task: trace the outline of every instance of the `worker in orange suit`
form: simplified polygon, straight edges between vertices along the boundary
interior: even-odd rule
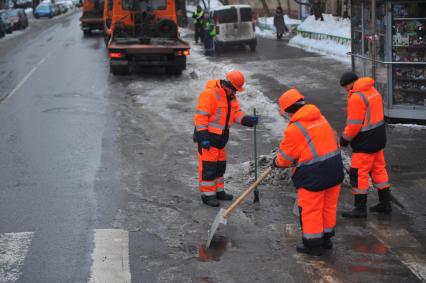
[[[344,177],[342,160],[337,136],[328,122],[317,107],[311,104],[305,104],[304,97],[297,89],[291,89],[281,95],[279,99],[280,115],[287,113],[290,118],[289,124],[284,133],[277,155],[274,160],[273,165],[280,168],[293,167],[292,179],[298,194],[298,202],[302,232],[302,244],[297,245],[296,250],[301,253],[318,256],[323,254],[326,249],[332,249],[332,243],[331,238],[335,235],[336,212],[341,183]]]
[[[378,189],[379,201],[377,205],[370,207],[370,211],[374,212],[387,214],[391,213],[392,209],[390,202],[390,185],[385,163],[384,150],[386,143],[383,102],[381,94],[374,87],[374,80],[368,77],[358,78],[356,74],[352,72],[345,72],[340,79],[340,84],[348,93],[346,126],[340,140],[341,147],[350,144],[352,148],[352,162],[350,172],[350,180],[354,196],[354,209],[343,213],[342,216],[348,218],[367,218],[367,212],[366,206],[368,190],[370,186],[369,178],[371,175],[373,186]]]
[[[209,80],[205,89],[199,96],[197,108],[194,118],[195,127],[194,134],[194,142],[198,143],[199,177],[199,186],[202,200],[206,205],[215,207],[219,206],[219,200],[232,200],[233,196],[225,192],[224,187],[224,175],[226,168],[226,151],[225,147],[229,138],[229,128],[234,123],[239,123],[245,126],[252,127],[258,124],[258,117],[254,116],[246,115],[240,108],[236,93],[243,91],[243,86],[245,81],[244,76],[241,72],[233,70],[227,73],[225,79],[221,80]]]

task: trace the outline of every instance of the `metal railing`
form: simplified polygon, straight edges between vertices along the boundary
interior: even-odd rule
[[[351,43],[351,39],[349,38],[341,37],[327,34],[311,32],[298,29],[297,32],[298,35],[299,33],[302,37],[311,39],[322,40],[331,40],[335,41],[340,44],[345,44],[349,45]]]

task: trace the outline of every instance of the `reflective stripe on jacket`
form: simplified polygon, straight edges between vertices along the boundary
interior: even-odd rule
[[[340,184],[343,180],[343,165],[340,152],[337,141],[337,138],[332,128],[316,106],[308,104],[299,109],[292,117],[286,130],[277,155],[277,162],[278,166],[283,167],[296,166],[292,179],[296,188],[304,188],[311,191],[320,191],[334,186]]]
[[[368,77],[357,79],[348,97],[347,110],[347,117],[346,126],[343,134],[343,138],[351,142],[351,146],[354,152],[374,153],[384,148],[386,144],[386,136],[384,118],[383,102],[381,94],[374,88],[374,80]]]
[[[234,123],[241,123],[245,114],[240,108],[239,103],[236,97],[232,98],[227,97],[225,91],[220,84],[220,80],[210,80],[207,84],[205,90],[200,94],[194,118],[195,132],[206,131],[210,133],[218,135],[227,134],[229,127]]]
[[[200,11],[200,12],[195,11],[194,13],[193,11],[193,23],[196,24],[202,24],[204,16],[204,11]]]

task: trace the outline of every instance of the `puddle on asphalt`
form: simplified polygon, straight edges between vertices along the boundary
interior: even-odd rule
[[[222,236],[214,236],[209,248],[207,250],[205,244],[200,245],[198,249],[198,259],[200,262],[204,262],[219,261],[221,257],[224,253],[226,251],[228,242],[226,238]]]
[[[383,243],[374,237],[368,236],[367,237],[357,238],[353,240],[352,245],[352,250],[359,254],[352,257],[352,263],[350,267],[351,272],[360,273],[370,273],[381,274],[385,273],[385,269],[380,267],[384,265],[384,258],[388,253],[388,247]]]

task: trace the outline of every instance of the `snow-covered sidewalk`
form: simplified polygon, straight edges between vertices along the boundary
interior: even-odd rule
[[[310,16],[298,26],[297,35],[290,40],[290,45],[303,48],[307,50],[325,55],[329,55],[340,61],[346,62],[350,62],[350,57],[346,56],[351,49],[350,20],[337,17],[327,14],[323,14],[324,21],[316,20],[314,16]]]
[[[303,21],[292,19],[285,15],[285,22],[291,31],[292,30],[296,29],[297,34],[289,42],[291,46],[302,48],[308,51],[326,55],[343,62],[350,63],[350,57],[346,54],[351,51],[350,21],[349,19],[345,19],[327,14],[323,14],[324,21],[316,20],[314,16],[310,16]],[[258,18],[256,25],[256,33],[260,36],[268,38],[275,38],[276,34],[275,28],[273,25],[273,17],[267,18]]]

